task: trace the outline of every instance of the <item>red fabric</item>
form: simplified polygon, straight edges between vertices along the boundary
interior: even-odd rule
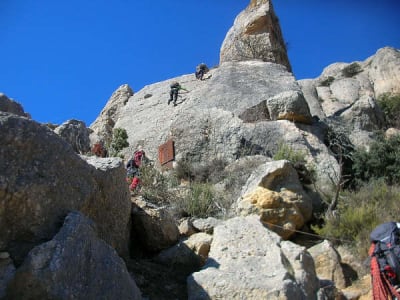
[[[136,189],[136,188],[140,182],[139,178],[138,177],[134,177],[131,183],[129,188],[131,189],[129,190],[133,190],[132,191]]]
[[[386,300],[391,299],[391,294],[399,299],[400,299],[400,294],[396,290],[390,283],[386,277],[381,273],[377,258],[373,253],[375,249],[375,244],[371,244],[371,246],[369,250],[369,254],[371,258],[371,272],[372,288],[373,300]]]

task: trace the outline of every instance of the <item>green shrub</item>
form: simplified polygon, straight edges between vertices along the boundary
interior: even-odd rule
[[[190,186],[187,196],[183,198],[179,204],[180,208],[188,215],[194,217],[207,217],[216,213],[217,208],[215,204],[216,199],[216,194],[214,190],[212,185],[207,183],[195,183]]]
[[[175,196],[173,192],[170,189],[173,187],[177,187],[178,183],[175,177],[162,174],[156,169],[152,165],[148,164],[149,165],[142,165],[140,168],[141,191],[141,195],[148,201],[155,204],[166,204],[170,203]]]
[[[378,104],[382,111],[384,112],[386,121],[388,126],[400,129],[400,94],[392,95],[389,93],[385,93],[378,98]]]
[[[306,155],[304,151],[301,151],[295,150],[288,145],[282,142],[280,142],[278,146],[278,148],[277,152],[273,155],[273,159],[276,160],[282,160],[284,159],[289,161],[294,164],[299,163],[305,163],[305,159]]]
[[[226,161],[219,159],[214,159],[204,164],[192,164],[186,160],[182,160],[178,162],[174,170],[176,176],[179,180],[183,179],[191,182],[206,183],[206,182],[215,183],[221,181],[224,177],[224,169],[228,163]]]
[[[355,151],[353,155],[353,166],[354,176],[356,184],[360,182],[366,182],[372,179],[383,179],[388,184],[400,183],[400,136],[398,135],[386,139],[381,135],[375,142],[370,145],[369,151],[362,149]]]
[[[334,216],[325,217],[323,227],[311,226],[317,233],[324,237],[343,244],[346,244],[353,247],[355,251],[362,259],[367,257],[368,248],[370,244],[369,239],[369,233],[379,224],[390,221],[397,220],[400,212],[400,186],[390,186],[381,180],[376,180],[364,185],[357,191],[346,191],[341,194],[343,198],[340,202]]]
[[[113,133],[112,139],[108,150],[109,156],[119,156],[121,150],[129,146],[128,140],[127,142],[128,136],[126,130],[122,128],[114,128]]]
[[[347,66],[342,70],[342,75],[346,77],[351,77],[361,72],[362,70],[361,66],[358,63],[354,62]]]
[[[320,86],[330,86],[335,79],[333,76],[328,76],[328,77],[320,82]]]

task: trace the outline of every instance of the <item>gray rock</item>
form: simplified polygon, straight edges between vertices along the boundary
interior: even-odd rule
[[[14,278],[16,269],[14,265],[12,260],[9,258],[0,258],[0,299],[5,299],[7,286],[8,286],[9,282]]]
[[[129,192],[125,182],[125,169],[120,159],[108,159],[92,158],[97,160],[110,162],[105,169],[96,169],[75,153],[71,146],[64,140],[47,127],[36,122],[18,116],[0,112],[0,185],[0,249],[7,251],[16,262],[20,263],[28,252],[36,245],[51,239],[60,227],[60,222],[70,210],[80,210],[95,221],[98,225],[100,236],[117,250],[123,256],[128,254],[130,206]]]
[[[94,122],[90,125],[90,129],[93,131],[90,136],[91,144],[92,145],[99,142],[109,143],[111,139],[114,126],[118,118],[121,109],[125,106],[129,99],[134,93],[130,86],[128,84],[124,84],[119,87],[111,96],[108,101],[106,105],[101,112]]]
[[[89,131],[84,122],[77,120],[68,120],[61,125],[55,128],[54,131],[56,133],[67,141],[71,145],[75,152],[82,154],[87,154],[90,150],[90,146]]]
[[[279,236],[265,228],[256,216],[231,218],[215,228],[208,260],[202,270],[194,273],[187,278],[189,299],[315,299],[317,289],[315,271],[312,261],[304,248],[294,244],[282,246]]]
[[[286,66],[290,72],[291,68],[286,50],[286,45],[284,41],[278,19],[273,9],[271,1],[262,0],[260,1],[251,1],[248,7],[239,14],[236,18],[233,25],[228,32],[222,44],[220,52],[220,64],[229,61],[242,61],[258,59],[268,62],[272,62]]]
[[[169,248],[178,242],[180,233],[177,225],[171,214],[164,208],[160,207],[156,207],[138,199],[132,205],[132,229],[137,239],[132,246],[137,249],[143,248],[145,251],[153,253]]]
[[[15,276],[8,288],[8,299],[128,299],[141,299],[140,292],[130,275],[123,260],[118,256],[114,249],[98,237],[95,224],[81,213],[77,212],[70,212],[66,218],[62,227],[53,239],[32,249],[22,265],[18,268]]]
[[[29,117],[29,114],[25,113],[23,108],[22,105],[17,102],[13,100],[8,98],[5,94],[1,93],[0,94],[0,111],[15,114],[24,117]]]

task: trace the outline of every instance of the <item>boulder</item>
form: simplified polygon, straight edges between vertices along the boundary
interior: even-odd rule
[[[279,236],[262,225],[257,215],[243,217],[237,217],[230,219],[215,227],[209,256],[204,267],[198,272],[192,274],[187,278],[188,290],[188,299],[316,299],[316,294],[318,287],[318,280],[316,276],[312,258],[305,249],[290,242],[282,242]]]
[[[94,222],[79,212],[71,212],[67,216],[59,232],[49,241],[39,245],[32,249],[23,263],[17,270],[14,278],[10,283],[7,291],[9,299],[142,299],[141,294],[134,281],[130,275],[123,260],[117,254],[114,249],[102,240],[99,236]]]
[[[305,223],[311,218],[312,212],[312,201],[303,188],[298,178],[296,170],[292,166],[290,162],[282,160],[280,161],[268,162],[258,168],[249,178],[243,189],[242,194],[237,203],[237,210],[240,215],[258,214],[262,222],[285,239],[289,238],[298,229],[302,228]]]
[[[132,214],[132,228],[135,238],[132,247],[137,248],[143,248],[146,252],[155,253],[168,248],[171,247],[178,242],[180,234],[178,227],[172,215],[168,212],[166,208],[157,207],[139,199],[138,199],[133,203]]]
[[[55,128],[54,132],[63,138],[71,145],[75,152],[82,154],[87,154],[90,150],[90,146],[89,131],[84,122],[77,120],[68,120],[61,125]]]
[[[315,263],[315,269],[318,276],[319,280],[329,281],[335,284],[336,287],[341,289],[346,287],[348,285],[341,265],[341,259],[339,254],[332,245],[329,241],[325,240],[323,242],[316,245],[308,249],[309,252],[313,258]]]
[[[25,256],[34,246],[51,239],[58,231],[65,216],[72,210],[78,210],[83,212],[97,223],[100,236],[117,250],[120,255],[125,256],[128,252],[130,207],[129,192],[124,181],[125,177],[125,170],[121,160],[117,158],[106,159],[91,158],[101,163],[102,167],[97,168],[87,163],[83,158],[76,154],[70,144],[56,134],[46,126],[22,117],[0,112],[0,185],[0,249],[8,251],[16,264],[21,263]]]

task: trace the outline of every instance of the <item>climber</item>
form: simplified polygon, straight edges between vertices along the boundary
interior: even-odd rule
[[[196,67],[195,75],[197,80],[198,79],[203,80],[203,78],[204,74],[208,72],[209,70],[207,66],[205,65],[207,64],[202,63],[200,64]]]
[[[173,82],[170,87],[170,97],[168,101],[168,106],[172,100],[173,102],[175,107],[177,105],[176,103],[178,96],[178,94],[180,90],[184,90],[188,92],[189,92],[188,90],[184,88],[177,82]]]
[[[126,166],[127,172],[127,177],[126,179],[129,185],[129,187],[130,191],[134,192],[140,183],[140,168],[142,164],[142,162],[146,159],[145,154],[145,152],[140,148],[134,152],[133,156],[128,162]]]

